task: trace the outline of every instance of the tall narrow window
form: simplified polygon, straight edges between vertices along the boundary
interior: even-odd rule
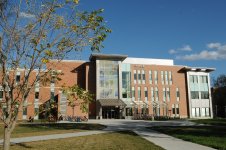
[[[163,101],[166,101],[166,90],[167,89],[163,88]]]
[[[132,100],[135,100],[135,90],[133,86],[132,89]]]
[[[153,87],[151,87],[151,100],[154,101],[155,100],[154,91]]]
[[[161,80],[163,86],[164,84],[164,71],[161,71]]]
[[[0,100],[4,99],[3,98],[3,92],[4,91],[0,90]]]
[[[179,104],[176,104],[176,114],[178,117],[179,113]]]
[[[165,71],[165,84],[168,85],[168,73],[169,72]]]
[[[171,86],[172,84],[172,73],[173,72],[169,71],[169,82]]]
[[[149,83],[152,84],[152,71],[149,71]]]
[[[170,88],[167,88],[167,98],[169,102],[170,100]]]
[[[145,84],[145,72],[146,71],[142,70],[142,84]]]
[[[137,73],[135,69],[134,71],[134,84],[138,83],[137,82]]]
[[[20,75],[16,75],[16,83],[19,83],[20,81]]]
[[[39,99],[39,92],[35,92],[35,99]]]
[[[172,106],[172,114],[175,115],[176,114],[175,111],[175,107],[173,103]]]
[[[140,101],[141,97],[141,87],[138,87],[138,101]]]
[[[176,88],[176,96],[178,102],[180,99],[180,93],[179,88]]]
[[[144,88],[145,96],[145,101],[149,100],[148,99],[148,92],[147,87]]]
[[[159,88],[155,87],[155,98],[157,102],[159,99],[159,94],[158,89]]]
[[[155,79],[155,84],[158,84],[158,72],[156,71],[154,71]]]

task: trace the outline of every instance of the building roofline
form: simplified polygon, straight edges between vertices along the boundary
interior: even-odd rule
[[[82,60],[61,60],[53,59],[49,61],[52,62],[81,62],[86,63],[88,61]]]
[[[112,59],[117,60],[121,60],[121,61],[125,60],[128,56],[128,55],[114,54],[103,54],[93,53],[95,54],[91,54],[89,58],[90,61],[95,61],[97,59],[110,59],[111,60]]]
[[[212,68],[202,67],[190,67],[186,66],[180,70],[184,71],[188,71],[199,72],[211,72],[216,70],[216,68]]]

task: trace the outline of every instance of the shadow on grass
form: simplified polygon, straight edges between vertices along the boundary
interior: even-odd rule
[[[226,149],[226,127],[224,126],[183,126],[166,126],[162,127],[150,127],[149,129],[155,130],[172,136],[188,141],[208,146],[219,149]]]
[[[102,130],[107,127],[106,126],[98,124],[94,124],[78,123],[39,123],[35,124],[19,124],[19,127],[30,128],[42,129],[46,129],[47,128],[51,130],[51,129],[64,130],[78,129],[83,130]]]

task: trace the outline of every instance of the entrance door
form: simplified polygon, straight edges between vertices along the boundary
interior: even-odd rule
[[[108,106],[106,107],[102,107],[102,113],[103,119],[119,119],[119,114],[120,116],[119,112],[119,108],[117,108],[113,106]]]

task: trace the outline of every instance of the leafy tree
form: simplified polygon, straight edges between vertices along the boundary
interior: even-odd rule
[[[98,51],[103,47],[102,43],[105,39],[107,35],[111,30],[106,27],[103,17],[101,15],[104,9],[88,12],[79,10],[79,0],[15,0],[9,1],[5,0],[1,0],[0,23],[0,82],[3,91],[4,99],[0,106],[2,114],[1,118],[4,123],[4,138],[3,149],[8,150],[10,147],[10,137],[18,119],[18,111],[21,110],[28,96],[34,89],[35,84],[40,81],[47,82],[52,76],[54,70],[48,69],[46,66],[50,59],[62,60],[73,51],[79,51],[85,48],[91,48],[92,51]],[[16,74],[19,70],[21,73],[21,80],[18,82]],[[36,77],[32,76],[33,72],[36,72]]]
[[[226,75],[222,74],[220,75],[215,79],[213,79],[213,83],[214,87],[212,89],[212,97],[213,107],[213,111],[215,115],[215,117],[226,117]]]
[[[214,88],[215,87],[226,87],[226,75],[222,74],[220,75],[215,79],[213,79]]]
[[[73,117],[74,115],[74,109],[76,105],[79,105],[81,110],[83,111],[81,112],[87,112],[88,110],[88,105],[91,101],[92,103],[93,98],[93,94],[92,94],[89,92],[85,90],[77,85],[73,85],[75,86],[67,87],[63,87],[63,93],[66,97],[68,102],[68,106],[70,106],[73,110]]]

